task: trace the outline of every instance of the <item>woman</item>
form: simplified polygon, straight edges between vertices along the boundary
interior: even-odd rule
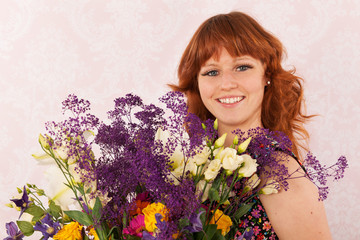
[[[228,14],[222,14],[212,17],[204,22],[196,32],[187,47],[181,59],[178,71],[179,84],[170,86],[175,90],[183,92],[187,95],[189,111],[198,115],[201,119],[218,118],[218,132],[220,137],[223,133],[228,133],[225,145],[230,147],[234,135],[232,131],[236,129],[246,130],[257,127],[263,127],[273,131],[282,131],[293,141],[293,153],[298,156],[300,144],[296,137],[302,136],[306,141],[308,134],[302,125],[310,117],[302,113],[303,92],[300,78],[294,75],[294,71],[287,71],[282,68],[281,63],[284,50],[280,41],[264,29],[252,17],[240,12],[232,12]],[[277,194],[265,195],[260,195],[258,204],[253,205],[256,211],[265,209],[264,216],[252,226],[258,240],[263,238],[272,239],[332,239],[327,222],[323,203],[318,200],[317,188],[306,178],[302,177],[289,180],[289,187],[288,191],[280,190]],[[286,156],[289,160],[286,164],[290,173],[299,168],[299,163],[294,157]],[[243,218],[242,225],[248,218],[251,210]]]

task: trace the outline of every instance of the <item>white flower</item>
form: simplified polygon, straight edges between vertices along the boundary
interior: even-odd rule
[[[248,178],[245,184],[244,191],[245,192],[247,192],[253,189],[259,185],[260,181],[260,180],[257,174],[253,174],[249,179]]]
[[[232,174],[234,170],[235,170],[242,165],[243,160],[242,156],[237,155],[237,151],[235,149],[231,148],[225,148],[224,150],[220,152],[219,157],[222,163],[222,167],[226,170],[227,170],[228,174]]]
[[[168,176],[169,179],[173,180],[173,181],[175,185],[179,185],[179,180],[182,176],[184,172],[184,166],[182,163],[182,165],[176,168],[172,171],[171,172]]]
[[[200,166],[206,163],[211,153],[211,151],[209,147],[206,146],[202,149],[193,157],[195,162],[197,166]]]
[[[218,174],[220,169],[221,169],[222,164],[220,159],[215,159],[211,161],[210,162],[207,168],[204,173],[205,179],[205,180],[210,181],[214,180]]]
[[[69,164],[73,164],[73,163],[77,162],[78,158],[74,155],[76,154],[69,155],[69,148],[63,142],[63,145],[54,145],[52,148],[55,158],[56,158],[65,162]],[[45,164],[45,165],[54,163],[55,161],[51,156],[44,152],[41,153],[33,154],[32,155],[35,159],[39,161],[40,164]]]
[[[278,191],[280,188],[280,184],[274,180],[269,180],[265,185],[259,192],[260,194],[264,194],[268,195],[269,194],[278,193]]]
[[[184,161],[184,155],[182,151],[182,147],[179,145],[177,145],[174,152],[171,154],[170,159],[172,169],[176,169],[183,165]],[[171,136],[170,132],[166,130],[161,130],[163,129],[159,128],[156,133],[155,136],[155,141],[159,141],[159,139],[164,147],[165,147],[169,141],[173,141],[174,140],[170,138]],[[187,138],[187,136],[184,137]]]
[[[249,177],[255,173],[257,169],[258,164],[256,163],[256,159],[251,158],[251,156],[247,154],[243,154],[242,156],[241,154],[243,161],[243,163],[241,167],[238,172],[239,173],[239,177]]]
[[[200,168],[196,163],[195,159],[194,158],[190,158],[186,163],[185,171],[187,172],[189,171],[192,176],[195,176],[197,172],[198,168]]]
[[[48,183],[46,187],[45,188],[45,193],[58,205],[60,205],[63,210],[67,210],[72,205],[76,204],[72,190],[63,183],[66,182],[65,178],[63,174],[56,164],[55,166],[55,164],[51,166],[45,171],[45,178],[47,179]]]
[[[207,200],[208,198],[209,189],[210,189],[212,185],[211,183],[207,183],[206,188],[204,189],[206,182],[205,180],[201,180],[197,183],[196,188],[196,192],[197,194],[201,194],[202,193],[201,203],[202,202],[203,202]]]
[[[213,154],[215,159],[220,159],[220,154],[224,149],[224,147],[220,147],[222,148],[214,149]]]

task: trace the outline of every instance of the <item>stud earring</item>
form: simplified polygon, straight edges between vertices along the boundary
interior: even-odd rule
[[[271,82],[269,81],[267,81],[267,85],[270,85]]]

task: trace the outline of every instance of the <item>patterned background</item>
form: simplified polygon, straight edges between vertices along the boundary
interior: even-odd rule
[[[310,148],[324,164],[334,163],[341,154],[346,155],[351,163],[343,181],[331,185],[331,193],[325,203],[329,221],[334,239],[360,239],[359,223],[360,209],[356,199],[360,199],[359,182],[359,173],[360,97],[360,50],[359,46],[360,0],[287,0],[235,0],[222,1],[212,0],[205,1],[193,0],[159,0],[155,1],[137,0],[122,1],[80,0],[49,1],[45,0],[0,0],[0,106],[1,110],[0,139],[1,173],[0,178],[0,235],[5,235],[5,222],[16,220],[17,213],[3,205],[16,193],[16,188],[27,182],[34,183],[41,187],[46,186],[41,167],[32,159],[31,154],[40,150],[37,140],[39,132],[44,133],[44,123],[49,120],[61,120],[61,102],[70,92],[91,101],[93,113],[105,120],[107,110],[113,108],[113,99],[129,92],[139,94],[147,102],[157,102],[157,98],[169,90],[165,84],[176,81],[176,69],[183,50],[197,27],[210,16],[235,10],[243,11],[254,17],[266,28],[280,38],[287,49],[288,57],[284,62],[286,67],[296,66],[298,74],[306,80],[305,89],[308,113],[320,115],[308,125],[311,135]]]

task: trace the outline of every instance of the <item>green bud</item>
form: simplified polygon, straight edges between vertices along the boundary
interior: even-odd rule
[[[215,149],[222,147],[224,145],[227,135],[227,133],[224,134],[219,138],[215,141],[214,145]]]
[[[215,130],[218,130],[218,119],[215,119],[214,124],[215,125],[213,125]]]
[[[23,191],[21,190],[23,189],[21,189],[17,187],[17,190],[20,195]]]
[[[227,170],[226,169],[226,174],[227,176],[231,176],[233,173],[233,171]]]
[[[250,137],[247,139],[238,146],[238,148],[237,152],[240,154],[246,151],[246,150],[248,146],[251,141],[252,138]]]
[[[35,192],[39,195],[37,196],[41,196],[45,195],[45,194],[44,190],[40,189],[39,189]]]
[[[46,149],[49,149],[50,147],[49,143],[50,137],[46,135],[45,134],[45,138],[41,133],[39,136],[39,142],[42,147]]]
[[[203,122],[201,125],[204,130],[206,130],[206,126]]]
[[[10,208],[14,208],[14,205],[10,203],[8,203],[4,205]]]
[[[239,140],[238,141],[238,136],[236,135],[233,140],[233,144],[236,145],[238,144]]]

